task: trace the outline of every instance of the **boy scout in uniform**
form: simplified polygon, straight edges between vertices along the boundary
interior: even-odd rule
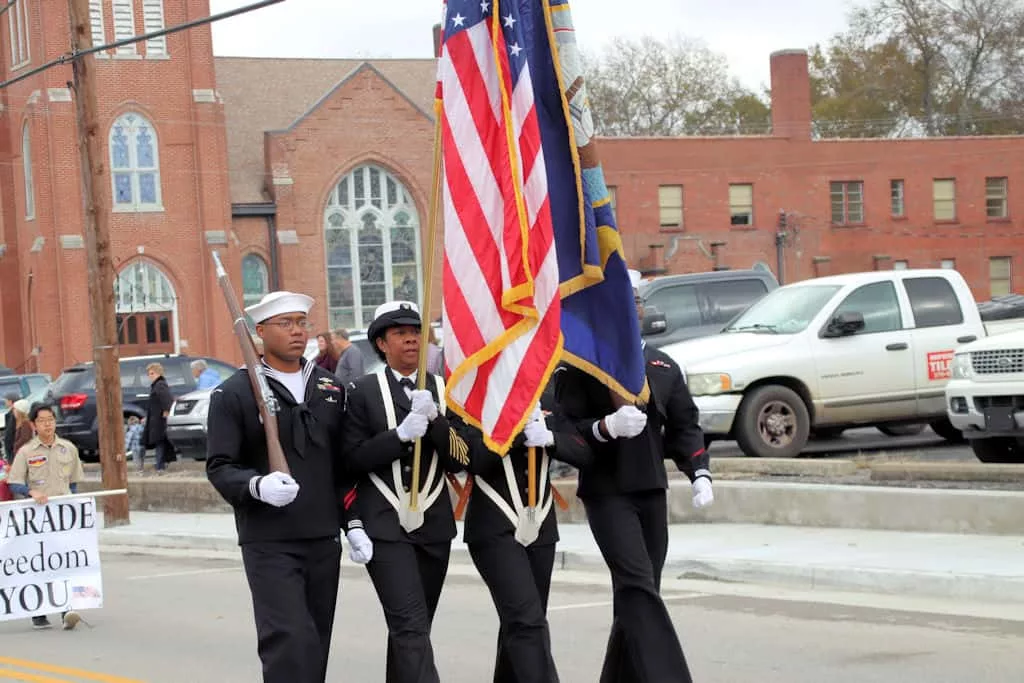
[[[30,410],[29,417],[37,435],[19,450],[15,456],[9,479],[10,490],[16,495],[30,497],[38,504],[45,505],[51,496],[69,495],[77,491],[77,483],[85,479],[77,448],[70,442],[56,436],[56,420],[53,408],[45,404],[34,404]],[[74,629],[81,619],[74,610],[63,613],[62,620],[64,630]],[[32,617],[34,629],[52,628],[46,615]]]

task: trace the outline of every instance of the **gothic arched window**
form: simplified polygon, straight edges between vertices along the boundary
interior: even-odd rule
[[[375,307],[387,301],[403,298],[420,304],[421,263],[418,213],[410,194],[398,179],[379,166],[367,165],[357,168],[340,180],[331,193],[324,212],[329,320],[331,328],[363,329],[370,324]]]
[[[152,124],[139,113],[129,112],[119,117],[112,125],[109,138],[111,174],[113,186],[113,207],[115,211],[162,211],[158,142]]]

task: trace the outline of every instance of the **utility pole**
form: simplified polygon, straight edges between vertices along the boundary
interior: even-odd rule
[[[87,252],[88,282],[93,351],[96,373],[96,388],[100,457],[104,490],[127,489],[127,470],[124,451],[124,428],[113,278],[114,270],[110,252],[109,217],[108,199],[109,193],[108,170],[99,134],[97,92],[93,55],[77,55],[81,51],[92,47],[89,0],[68,0],[70,15],[73,82],[83,197],[84,228]],[[129,522],[129,501],[126,495],[104,497],[104,518],[106,527],[123,525]]]
[[[788,236],[787,227],[787,216],[784,210],[780,210],[778,217],[777,232],[776,231],[775,241],[777,261],[777,277],[779,285],[785,285],[785,249],[787,245]]]

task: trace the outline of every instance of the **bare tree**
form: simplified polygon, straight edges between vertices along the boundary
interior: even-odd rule
[[[598,134],[614,136],[651,136],[714,135],[765,132],[769,123],[768,108],[754,93],[743,88],[735,78],[730,77],[726,60],[700,43],[677,37],[663,43],[649,36],[637,40],[615,39],[600,57],[588,54],[585,64],[590,103]]]

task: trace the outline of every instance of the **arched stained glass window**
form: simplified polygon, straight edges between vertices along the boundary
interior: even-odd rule
[[[420,304],[421,258],[418,215],[410,193],[392,174],[377,166],[368,165],[359,167],[340,180],[331,193],[324,212],[329,320],[331,328],[363,329],[370,324],[375,307],[387,301],[403,298]]]
[[[247,307],[258,303],[269,290],[269,278],[267,265],[263,258],[257,254],[251,253],[243,257],[242,262],[243,296],[243,306]]]
[[[163,211],[161,194],[158,143],[152,124],[139,113],[129,112],[119,117],[111,127],[109,143],[110,150],[111,175],[113,186],[114,211]]]

